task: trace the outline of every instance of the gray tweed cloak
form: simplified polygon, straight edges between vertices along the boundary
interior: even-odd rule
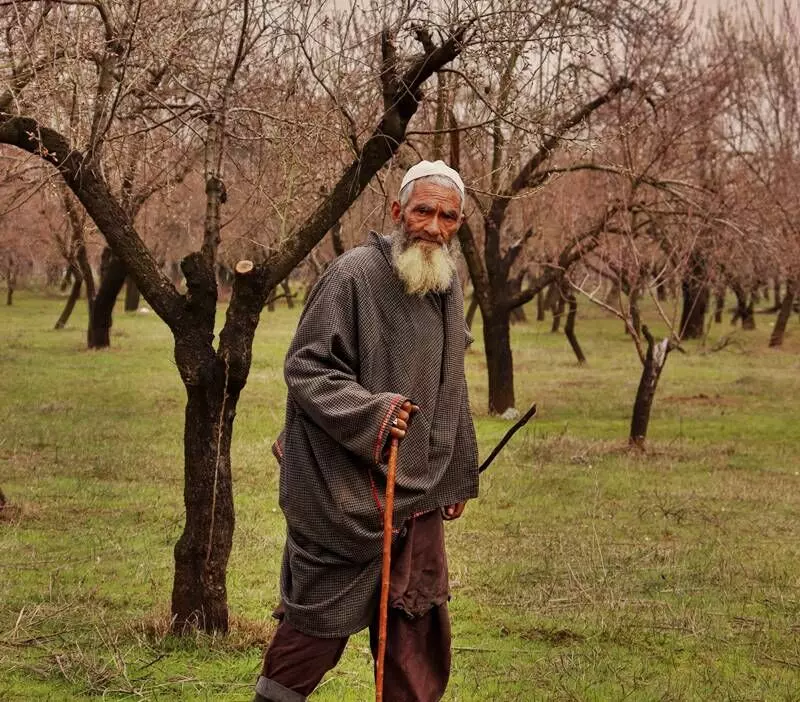
[[[281,598],[287,620],[300,631],[317,637],[342,637],[367,627],[374,613],[381,566],[383,505],[386,467],[383,461],[391,424],[405,398],[420,406],[400,447],[395,496],[394,524],[398,530],[409,517],[478,496],[478,456],[464,373],[464,352],[468,337],[464,322],[462,289],[456,275],[447,293],[408,296],[392,265],[390,239],[370,233],[369,241],[337,258],[313,287],[286,358],[284,371],[288,390],[285,425],[272,450],[280,462],[280,504],[288,525],[281,575]]]

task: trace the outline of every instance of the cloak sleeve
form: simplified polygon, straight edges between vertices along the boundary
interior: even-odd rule
[[[379,464],[392,422],[406,398],[398,394],[386,392],[372,393],[359,383],[359,312],[356,279],[349,273],[333,265],[316,285],[308,300],[286,358],[284,373],[290,397],[307,416],[341,446],[372,464]]]

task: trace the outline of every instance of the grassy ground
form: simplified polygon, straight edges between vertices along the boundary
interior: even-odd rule
[[[670,357],[656,398],[647,453],[629,452],[624,444],[640,365],[619,323],[587,309],[577,329],[591,365],[578,369],[564,338],[533,322],[514,328],[517,404],[539,403],[540,418],[517,436],[482,482],[482,495],[448,531],[455,647],[449,700],[798,700],[800,695],[800,333],[794,318],[784,349],[766,349],[770,317],[759,316],[757,332],[739,333],[723,351],[711,353],[698,343]],[[226,640],[199,636],[178,640],[165,634],[172,572],[172,548],[182,528],[182,393],[167,329],[153,314],[117,314],[109,353],[85,352],[82,309],[65,331],[52,331],[62,300],[18,292],[13,307],[0,309],[0,484],[11,504],[0,521],[0,700],[144,699],[149,700],[248,700],[270,629],[284,527],[276,500],[276,466],[268,450],[282,419],[284,392],[280,364],[297,316],[283,308],[264,317],[258,332],[251,379],[239,405],[233,452],[238,527],[228,576],[233,632]],[[312,698],[315,702],[372,699],[371,672],[366,638],[354,636],[341,664]],[[479,333],[467,362],[482,455],[486,455],[508,424],[486,416],[486,381]],[[729,329],[715,326],[711,341]]]

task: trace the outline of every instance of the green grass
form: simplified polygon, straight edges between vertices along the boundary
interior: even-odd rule
[[[446,700],[800,700],[800,331],[794,318],[783,350],[767,349],[770,317],[758,316],[758,331],[736,334],[734,342],[715,354],[707,348],[729,328],[712,327],[709,344],[693,343],[669,358],[655,401],[646,454],[628,451],[625,441],[640,368],[635,352],[618,322],[585,308],[577,329],[590,366],[579,369],[563,336],[549,333],[549,322],[514,327],[514,351],[518,407],[538,401],[540,417],[517,436],[482,481],[481,495],[448,530],[454,630],[453,676]],[[227,639],[199,635],[178,640],[166,634],[174,544],[182,528],[182,430],[184,393],[173,361],[170,332],[153,314],[117,314],[110,352],[86,352],[83,309],[77,310],[68,330],[51,330],[63,300],[20,291],[13,307],[0,308],[0,484],[11,504],[0,521],[0,700],[250,700],[263,646],[271,632],[284,525],[277,504],[277,473],[269,448],[282,420],[284,401],[281,362],[298,314],[282,307],[264,317],[257,333],[251,377],[239,403],[233,449],[237,525],[228,582],[233,628]],[[366,701],[373,697],[367,640],[354,636],[342,661],[311,699]],[[486,416],[486,377],[479,330],[468,359],[468,373],[482,456],[500,439],[509,424]]]

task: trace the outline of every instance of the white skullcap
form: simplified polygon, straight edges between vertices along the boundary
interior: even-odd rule
[[[405,174],[401,182],[400,191],[409,183],[415,180],[426,177],[436,175],[444,176],[452,181],[458,188],[461,194],[462,200],[465,198],[465,187],[463,182],[457,171],[446,165],[441,159],[434,162],[424,160],[409,168]]]

